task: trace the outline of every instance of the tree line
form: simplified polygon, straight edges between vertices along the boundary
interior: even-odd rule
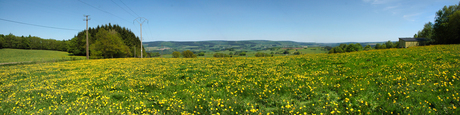
[[[35,36],[30,36],[32,35],[26,36],[16,36],[11,33],[7,35],[0,34],[0,48],[6,48],[23,49],[27,49],[46,50],[50,50],[67,51],[69,42],[70,41],[66,40],[45,39]]]
[[[339,46],[333,47],[333,48],[329,50],[329,54],[334,53],[343,53],[347,52],[364,51],[375,49],[383,49],[394,48],[398,48],[399,46],[399,42],[396,42],[394,43],[390,41],[383,43],[382,44],[378,43],[373,47],[369,45],[367,45],[364,47],[359,43],[353,44],[353,43],[346,45],[348,44],[340,44]]]
[[[434,23],[430,22],[424,24],[424,28],[416,33],[413,38],[426,38],[429,40],[428,43],[433,44],[459,44],[460,42],[460,1],[458,5],[444,6],[443,8],[436,12],[435,19]]]
[[[124,27],[120,27],[119,25],[111,25],[110,23],[107,25],[98,26],[95,28],[89,28],[88,31],[89,35],[88,36],[90,48],[89,51],[91,58],[111,58],[134,57],[140,57],[140,49],[141,43],[139,38],[130,30]],[[0,34],[0,48],[30,49],[47,50],[51,50],[66,51],[74,55],[86,56],[86,32],[84,29],[71,39],[70,40],[66,40],[44,39],[39,37],[28,35],[30,36],[16,36],[12,34],[6,35]],[[159,55],[155,53],[149,54],[143,49],[144,57],[159,56]]]

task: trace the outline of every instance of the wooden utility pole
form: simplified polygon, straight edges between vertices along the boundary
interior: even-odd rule
[[[137,21],[140,25],[140,29],[141,43],[141,58],[143,58],[143,53],[142,38],[142,25],[146,20],[148,24],[148,20],[142,17],[138,17],[140,18],[137,18],[132,22],[134,23],[134,21]],[[143,18],[144,20],[141,22],[140,22]],[[138,19],[140,20],[138,21],[137,19]]]
[[[87,18],[83,21],[86,21],[86,58],[89,59],[89,49],[88,34],[88,20],[91,20],[89,19],[88,18],[89,15],[83,15]]]

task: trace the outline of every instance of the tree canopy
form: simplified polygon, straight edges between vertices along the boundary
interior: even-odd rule
[[[114,30],[110,30],[108,31],[103,28],[101,28],[96,34],[96,38],[95,43],[93,43],[90,47],[91,56],[99,58],[105,58],[122,57],[126,57],[130,55],[131,55],[131,53],[129,49],[123,42],[119,34]]]
[[[16,36],[10,33],[11,34],[6,35],[0,34],[0,48],[6,48],[25,49],[31,49],[46,50],[50,50],[67,51],[68,47],[68,41],[64,40],[46,39],[44,39],[39,37],[28,35],[30,36]]]
[[[179,58],[181,54],[179,53],[181,52],[175,51],[172,53],[173,58]]]
[[[123,43],[129,51],[126,51],[122,50],[126,53],[122,53],[129,57],[140,57],[140,51],[141,42],[139,38],[135,36],[135,34],[130,30],[124,27],[121,27],[117,25],[111,25],[110,23],[107,25],[98,26],[95,28],[89,28],[88,31],[89,35],[88,36],[90,46],[93,44],[98,43],[99,38],[97,37],[97,33],[102,29],[109,32],[116,33],[119,35],[113,35],[111,39],[117,36],[121,39],[121,43]],[[71,39],[69,46],[68,52],[77,55],[86,55],[86,31],[84,30],[80,32],[75,36],[75,37]],[[121,55],[116,53],[112,56],[117,57],[124,57],[125,55]],[[90,50],[90,53],[91,54],[97,54],[101,52],[99,52],[91,53],[91,52],[96,51],[100,51],[98,50]],[[102,54],[105,56],[102,56],[108,58],[104,55],[110,55],[108,54]],[[144,49],[143,51],[145,53],[143,54],[147,54]],[[101,43],[100,40],[99,43]],[[126,48],[121,48],[124,49]]]
[[[196,56],[192,51],[188,50],[184,51],[183,50],[182,56],[183,54],[184,58],[196,58]]]
[[[430,22],[429,22],[425,24],[423,29],[413,36],[416,38],[427,38],[429,39],[431,43],[438,44],[459,44],[460,42],[460,6],[456,5],[452,5],[450,6],[444,6],[443,8],[436,12],[435,20],[434,24]]]

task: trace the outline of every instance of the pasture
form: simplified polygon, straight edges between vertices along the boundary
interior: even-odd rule
[[[134,58],[87,60],[8,66],[0,66],[0,113],[9,114],[458,114],[460,103],[459,88],[460,60],[460,45],[435,45],[402,49],[387,49],[335,54],[314,54],[290,56],[280,56],[260,58],[254,57],[212,58],[196,58],[192,59],[180,58]]]
[[[69,53],[60,51],[43,50],[39,50],[19,49],[0,49],[0,63],[17,62],[38,62],[43,61],[45,62],[50,61],[67,60],[71,60],[71,58],[74,58],[74,60],[79,59],[85,59],[85,57],[81,56],[69,56]]]

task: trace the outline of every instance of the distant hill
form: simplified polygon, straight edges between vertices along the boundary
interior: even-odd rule
[[[218,40],[214,40],[210,41],[163,41],[143,42],[144,48],[145,46],[146,51],[153,52],[164,51],[168,52],[173,51],[183,51],[187,50],[198,51],[221,51],[230,49],[247,50],[258,51],[265,50],[276,47],[281,48],[299,48],[304,46],[313,47],[323,47],[328,46],[333,47],[339,45],[343,43],[323,43],[305,42],[283,41],[258,40],[231,41]],[[364,46],[369,44],[370,45],[374,45],[377,43],[385,43],[383,42],[361,42],[360,44]],[[345,44],[357,43],[359,42],[345,42]]]

